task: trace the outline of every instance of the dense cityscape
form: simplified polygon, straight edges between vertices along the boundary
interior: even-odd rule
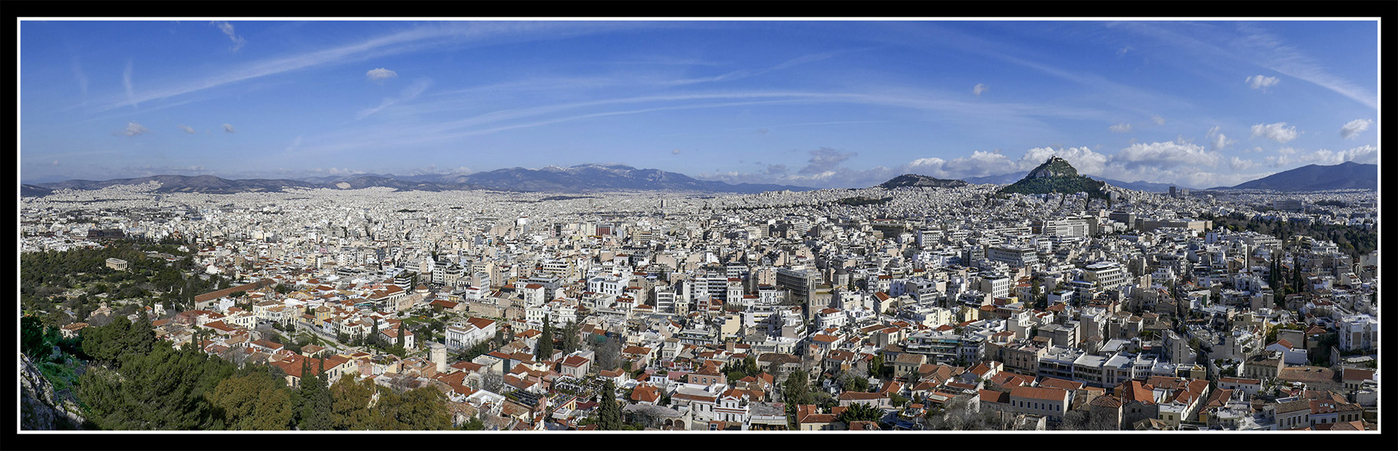
[[[13,1],[17,42],[17,432],[4,448],[512,449],[630,448],[681,449],[1024,449],[1393,448],[1380,423],[1380,23],[1392,3],[1326,4],[1318,17],[1178,17],[1178,7],[1160,17],[1112,17],[1055,3],[1048,17],[883,17],[177,17],[82,17]]]
[[[228,379],[216,385],[262,382],[258,397],[214,397],[203,418],[231,428],[374,428],[341,418],[339,402],[355,389],[419,395],[437,418],[398,425],[407,429],[546,430],[1238,430],[1367,430],[1376,427],[1377,306],[1376,191],[1151,193],[1110,188],[1106,199],[1077,194],[998,194],[999,186],[792,191],[744,195],[671,192],[610,192],[567,195],[489,191],[298,190],[237,194],[157,193],[158,182],[24,198],[21,209],[22,307],[27,321],[75,349],[56,346],[44,368],[69,366],[67,386],[83,385],[138,366],[89,342],[127,329],[153,335],[156,344],[229,362]],[[48,400],[77,427],[164,429],[121,408],[105,409],[99,394],[79,388]],[[130,257],[98,259],[42,286],[29,286],[33,258],[121,248]],[[333,392],[335,408],[317,412],[308,389]],[[76,354],[94,360],[80,378]],[[142,390],[130,381],[107,390]]]

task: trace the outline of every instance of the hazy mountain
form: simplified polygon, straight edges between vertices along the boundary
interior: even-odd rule
[[[1093,197],[1107,197],[1104,188],[1106,183],[1079,175],[1076,169],[1064,159],[1054,156],[1032,170],[1022,179],[1001,189],[1001,193],[1041,194],[1048,193],[1067,193],[1086,192]]]
[[[192,176],[170,175],[158,175],[138,178],[115,179],[102,181],[80,180],[70,180],[61,182],[32,184],[40,188],[51,190],[67,189],[92,190],[118,185],[138,185],[152,181],[159,182],[162,186],[155,191],[165,193],[176,192],[194,192],[218,194],[228,194],[242,192],[279,191],[287,188],[313,188],[318,186],[310,182],[281,179],[251,179],[231,180],[209,175]]]
[[[1098,179],[1112,186],[1131,190],[1151,192],[1168,192],[1171,185],[1177,188],[1194,189],[1196,188],[1182,186],[1177,184],[1157,183],[1141,181],[1131,182],[1124,182],[1103,178]]]
[[[1270,189],[1280,191],[1312,191],[1346,189],[1378,189],[1378,166],[1374,164],[1363,164],[1351,162],[1345,162],[1337,165],[1323,166],[1313,164],[1282,172],[1231,187],[1211,188],[1216,190],[1231,189]]]
[[[961,180],[947,179],[942,179],[916,174],[905,174],[894,178],[878,186],[888,189],[892,189],[902,187],[953,187],[966,186],[967,182]]]
[[[1019,172],[987,176],[969,177],[961,179],[969,183],[976,184],[1011,184],[1025,177],[1029,171],[1021,171]]]
[[[566,168],[551,166],[539,169],[511,168],[472,174],[462,177],[463,181],[484,188],[504,190],[574,192],[609,190],[678,190],[749,193],[778,190],[806,191],[813,188],[767,184],[729,184],[724,182],[699,180],[682,174],[652,169],[639,169],[623,165],[584,164]]]
[[[132,185],[155,181],[162,185],[155,192],[196,192],[216,194],[279,191],[290,188],[358,189],[372,187],[385,187],[403,190],[436,191],[474,189],[491,189],[507,191],[544,192],[576,192],[618,190],[680,190],[714,192],[753,193],[778,190],[806,191],[814,188],[768,184],[729,184],[724,182],[699,180],[682,174],[652,169],[638,169],[623,165],[606,165],[587,164],[565,168],[552,166],[541,169],[512,168],[471,174],[425,174],[406,176],[363,174],[311,177],[299,180],[281,179],[253,179],[231,180],[209,175],[195,176],[165,175],[100,181],[76,180],[50,183],[22,184],[21,196],[42,196],[59,189],[93,190],[116,185]]]

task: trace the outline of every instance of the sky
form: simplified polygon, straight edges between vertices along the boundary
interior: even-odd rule
[[[209,174],[227,178],[292,178],[365,173],[407,175],[612,163],[677,172],[702,179],[829,188],[868,187],[905,173],[961,179],[1026,171],[1057,154],[1088,176],[1202,188],[1229,186],[1309,164],[1378,163],[1379,32],[1377,19],[1214,21],[1154,20],[536,20],[202,20],[21,20],[19,34],[19,158],[21,182]]]

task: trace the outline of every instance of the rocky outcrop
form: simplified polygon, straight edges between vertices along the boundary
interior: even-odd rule
[[[51,384],[28,357],[20,352],[21,364],[21,430],[67,430],[80,429],[84,420],[78,413],[80,408],[71,400],[57,400]]]

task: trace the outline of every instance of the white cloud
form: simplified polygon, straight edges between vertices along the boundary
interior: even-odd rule
[[[677,155],[681,154],[681,150],[677,148],[671,151],[671,154],[676,155]]]
[[[1298,133],[1294,127],[1287,127],[1285,122],[1269,124],[1256,124],[1251,127],[1252,137],[1265,137],[1273,140],[1279,143],[1285,143],[1296,138]]]
[[[195,129],[189,126],[182,124],[178,126],[184,131],[191,134],[196,133]]]
[[[976,84],[973,88],[973,93],[978,96],[982,93],[988,90],[988,86],[984,84]]]
[[[1152,122],[1153,122],[1157,125],[1164,125],[1165,123],[1165,119],[1161,116],[1155,115],[1157,116],[1152,116]]]
[[[1230,158],[1229,165],[1230,169],[1237,171],[1243,171],[1255,166],[1257,164],[1251,160],[1244,160],[1235,156]]]
[[[1247,77],[1246,81],[1252,89],[1257,89],[1264,90],[1269,87],[1277,85],[1280,80],[1276,77],[1271,77],[1260,75]]]
[[[1365,119],[1356,119],[1345,124],[1340,131],[1342,138],[1349,139],[1368,129],[1372,121]]]
[[[1326,149],[1321,149],[1307,153],[1299,153],[1294,149],[1287,148],[1281,155],[1267,157],[1263,160],[1272,167],[1281,167],[1310,164],[1327,165],[1334,165],[1350,161],[1363,164],[1377,164],[1378,147],[1367,145],[1337,152]]]
[[[396,72],[385,68],[376,68],[366,72],[366,77],[371,81],[382,83],[381,81],[398,76]]]
[[[1182,165],[1207,166],[1215,166],[1220,158],[1218,153],[1205,151],[1201,146],[1187,143],[1171,142],[1154,142],[1149,144],[1137,143],[1121,150],[1111,158],[1111,162],[1118,162],[1128,167],[1137,167],[1146,166],[1158,168],[1171,167]]]
[[[216,26],[226,35],[231,39],[235,46],[230,47],[230,51],[236,52],[243,47],[246,42],[244,38],[235,34],[234,27],[229,23],[225,21],[217,21],[211,23]]]
[[[1220,128],[1219,126],[1214,126],[1207,132],[1206,136],[1208,137],[1211,148],[1210,150],[1219,150],[1237,141],[1227,139],[1226,135],[1219,132]]]
[[[1377,160],[1378,148],[1370,145],[1366,145],[1341,152],[1342,161],[1352,161],[1356,163],[1367,164],[1378,164]]]
[[[1132,127],[1131,123],[1121,123],[1119,124],[1113,125],[1109,127],[1109,130],[1115,132],[1127,132],[1131,131]]]
[[[123,134],[126,136],[136,136],[144,133],[150,131],[140,124],[133,122],[129,122],[126,128],[117,133]]]
[[[235,132],[234,127],[229,124],[226,123],[222,125],[222,126],[225,132],[230,133],[231,133]]]

